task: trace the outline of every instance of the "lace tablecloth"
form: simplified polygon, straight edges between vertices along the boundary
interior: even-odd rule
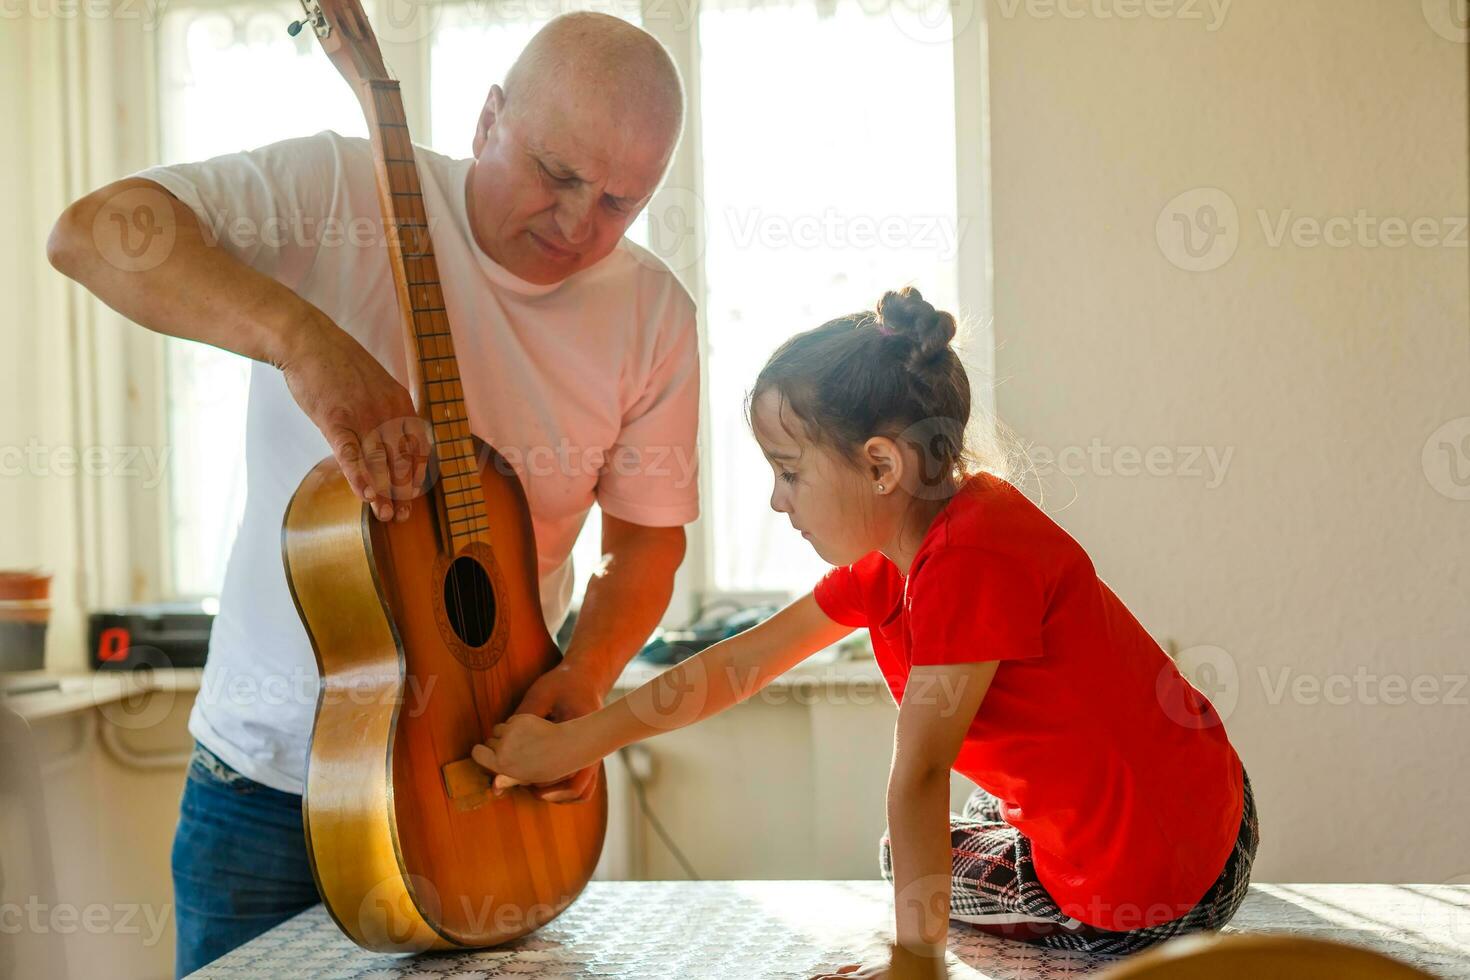
[[[244,980],[457,980],[588,978],[608,980],[750,980],[806,978],[821,970],[879,954],[884,934],[891,929],[891,889],[881,881],[717,881],[709,882],[592,882],[570,909],[533,935],[496,949],[465,954],[383,955],[363,952],[340,933],[321,906],[310,909],[192,975],[200,980],[235,977]],[[1255,884],[1243,908],[1225,931],[1287,933],[1351,942],[1375,948],[1443,978],[1470,978],[1470,885],[1283,885]],[[990,980],[1073,978],[1095,973],[1112,959],[1044,950],[995,938],[956,923],[949,942],[954,955]]]

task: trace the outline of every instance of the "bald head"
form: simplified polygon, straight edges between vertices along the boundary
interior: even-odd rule
[[[479,117],[472,146],[475,158],[466,182],[466,201],[474,238],[486,255],[526,281],[556,283],[608,256],[649,202],[668,169],[681,132],[684,107],[681,81],[671,58],[657,40],[639,28],[604,13],[572,13],[555,18],[539,31],[510,69],[502,85],[492,85]]]
[[[625,125],[642,131],[645,136],[668,134],[675,141],[683,126],[684,92],[677,69],[664,47],[649,33],[617,17],[595,12],[574,12],[555,17],[535,35],[507,73],[504,83],[507,115],[520,116],[545,111],[567,100],[599,99]]]

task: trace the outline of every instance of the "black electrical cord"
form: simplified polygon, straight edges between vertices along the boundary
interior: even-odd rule
[[[641,811],[661,840],[684,871],[689,880],[698,881],[703,880],[694,870],[690,863],[659,820],[652,812],[647,801],[641,777],[634,771],[627,758],[626,749],[619,748],[618,753],[631,783]]]

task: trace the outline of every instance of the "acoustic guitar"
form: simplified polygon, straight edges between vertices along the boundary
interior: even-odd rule
[[[361,946],[376,951],[472,948],[498,944],[532,931],[564,910],[583,889],[599,857],[606,826],[605,780],[588,802],[549,805],[520,787],[498,797],[489,792],[490,777],[469,755],[510,713],[533,682],[560,660],[540,610],[534,536],[524,489],[504,457],[472,434],[398,83],[388,73],[358,0],[302,0],[307,16],[291,32],[308,25],[357,95],[367,119],[415,409],[432,433],[433,451],[422,495],[404,523],[378,521],[355,495],[332,457],[319,462],[300,483],[285,513],[282,548],[291,593],[312,643],[321,679],[305,782],[304,824],[313,873],[324,903],[341,929]]]

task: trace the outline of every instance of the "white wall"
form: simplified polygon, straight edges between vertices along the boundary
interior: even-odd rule
[[[1427,470],[1421,453],[1434,430],[1459,418],[1454,440],[1470,433],[1470,296],[1463,222],[1467,213],[1467,48],[1436,33],[1419,0],[1235,0],[1216,31],[1208,3],[1172,4],[1206,19],[1100,17],[1128,5],[1112,0],[1067,3],[1075,19],[1038,4],[989,2],[998,414],[1043,447],[1209,447],[1234,453],[1218,487],[1188,473],[1181,454],[1171,475],[1119,476],[1106,464],[1034,481],[1052,515],[1088,549],[1103,576],[1156,637],[1172,639],[1196,665],[1213,644],[1217,683],[1202,681],[1230,711],[1226,725],[1255,782],[1263,824],[1257,879],[1285,881],[1440,881],[1470,873],[1469,806],[1470,691],[1462,687],[1470,629],[1465,565],[1470,502],[1454,499],[1446,449]],[[1378,218],[1460,218],[1442,227],[1459,237],[1457,247],[1271,247],[1256,214],[1352,218],[1361,209]],[[1238,252],[1214,271],[1184,272],[1165,255],[1182,256],[1176,225],[1160,239],[1155,221],[1176,194],[1219,187],[1238,207]],[[1439,686],[1438,704],[1382,704],[1405,693],[1366,677],[1396,675]],[[1331,684],[1332,697],[1293,697],[1291,677]],[[1455,457],[1463,481],[1470,472],[1470,440]],[[1273,704],[1282,671],[1289,671],[1286,695]]]

